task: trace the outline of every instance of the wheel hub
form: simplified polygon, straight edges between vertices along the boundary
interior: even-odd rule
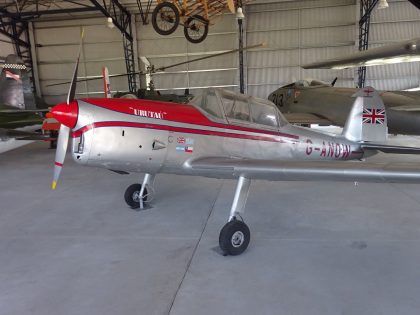
[[[135,202],[139,202],[140,201],[139,197],[140,193],[139,191],[135,191],[132,196],[132,197]]]
[[[232,246],[236,248],[241,246],[243,243],[245,238],[243,233],[241,231],[237,231],[232,235],[231,242]]]

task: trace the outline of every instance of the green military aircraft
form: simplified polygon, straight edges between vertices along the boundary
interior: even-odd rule
[[[0,77],[0,139],[15,138],[21,140],[43,140],[50,139],[50,136],[44,135],[38,132],[30,132],[15,129],[18,128],[33,126],[35,131],[38,126],[40,128],[43,122],[45,114],[49,111],[48,106],[42,99],[34,96],[31,89],[26,67],[21,58],[15,55],[9,55],[6,59]]]
[[[353,96],[357,90],[356,88],[348,88],[334,87],[334,84],[330,84],[316,80],[301,80],[281,87],[270,94],[267,98],[277,105],[281,111],[291,123],[304,124],[312,124],[344,126],[354,100]],[[390,91],[382,91],[380,93],[386,108],[386,112],[388,120],[388,132],[396,134],[420,135],[420,92]]]

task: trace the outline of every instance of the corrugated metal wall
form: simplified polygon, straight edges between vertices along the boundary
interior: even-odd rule
[[[256,51],[248,53],[247,63],[248,67],[248,93],[262,97],[266,96],[278,87],[300,79],[309,78],[331,81],[338,75],[337,86],[353,86],[353,72],[348,70],[335,73],[324,70],[304,70],[300,68],[302,64],[351,52],[354,46],[356,35],[356,10],[355,1],[349,0],[326,0],[322,1],[296,1],[284,3],[258,5],[254,4],[249,6],[247,12],[247,40],[266,40],[269,46],[263,51]]]
[[[302,70],[299,65],[357,51],[355,44],[358,39],[358,0],[300,0],[295,1],[282,1],[262,4],[256,0],[248,5],[245,12],[246,46],[266,42],[268,47],[248,51],[245,56],[247,92],[263,98],[278,87],[300,79],[310,78],[331,81],[338,76],[337,86],[355,86],[356,70]],[[83,42],[82,59],[79,76],[91,76],[100,74],[102,65],[107,64],[111,73],[122,73],[126,72],[121,35],[116,29],[106,28],[105,17],[76,20],[61,20],[35,23],[35,41],[40,46],[36,48],[42,94],[51,102],[64,100],[69,85],[47,88],[47,84],[70,80],[78,44],[81,25],[85,26],[86,37]],[[208,38],[201,44],[191,44],[184,38],[182,26],[172,35],[162,36],[155,32],[151,24],[143,25],[137,15],[135,28],[139,67],[144,70],[143,58],[158,67],[165,66],[238,47],[237,22],[233,15],[225,14],[210,27]],[[237,53],[193,63],[155,74],[153,79],[157,89],[182,93],[184,88],[190,88],[191,92],[207,86],[222,86],[238,90],[239,81]],[[407,1],[389,0],[389,9],[373,12],[370,41],[373,47],[386,43],[420,36],[420,11]],[[401,89],[419,85],[419,63],[412,63],[368,68],[367,83],[381,89]],[[81,96],[99,96],[102,92],[102,82],[98,81],[79,85],[78,92]],[[127,78],[111,79],[112,91],[127,91]]]
[[[36,57],[38,62],[39,78],[42,94],[48,103],[54,103],[64,100],[69,88],[69,84],[57,86],[47,86],[48,84],[71,81],[76,56],[79,48],[81,30],[84,26],[85,33],[82,46],[80,63],[78,73],[79,77],[99,76],[102,72],[102,66],[106,65],[111,73],[125,73],[126,71],[121,33],[116,29],[110,29],[106,27],[106,18],[89,18],[91,19],[39,22],[35,23],[34,34],[36,45]],[[97,80],[78,84],[77,93],[79,97],[103,97],[103,84],[101,80]],[[113,78],[111,82],[112,91],[127,90],[127,78]]]
[[[0,61],[4,63],[4,59],[8,56],[7,55],[15,53],[14,51],[14,47],[10,41],[10,39],[2,34],[0,34]]]
[[[163,36],[156,33],[151,24],[147,25],[143,25],[139,20],[137,23],[137,32],[138,52],[139,56],[147,58],[148,61],[156,67],[166,66],[181,62],[198,58],[208,55],[238,48],[238,40],[236,20],[232,14],[226,14],[217,19],[214,25],[210,25],[208,37],[202,43],[196,44],[192,44],[185,39],[182,26],[179,26],[175,33],[168,36]],[[193,94],[195,90],[203,87],[214,86],[234,87],[238,84],[237,57],[237,53],[192,63],[171,69],[169,69],[164,73],[153,75],[153,80],[157,89],[175,92],[179,92],[188,87]],[[144,67],[144,65],[141,61],[139,66]]]

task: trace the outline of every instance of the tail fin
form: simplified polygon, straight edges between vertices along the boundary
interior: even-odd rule
[[[35,102],[31,87],[30,81],[27,72],[26,67],[21,58],[15,55],[9,55],[6,59],[0,77],[0,104],[13,107],[19,109],[35,109]]]
[[[345,124],[342,135],[347,139],[353,141],[365,141],[384,142],[387,138],[388,133],[386,112],[384,104],[378,92],[371,87],[366,87],[357,91],[354,95],[356,98]]]
[[[104,66],[102,70],[104,85],[104,92],[105,98],[109,98],[113,97],[111,95],[110,85],[109,74],[107,67]]]

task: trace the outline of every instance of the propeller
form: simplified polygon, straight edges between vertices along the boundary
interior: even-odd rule
[[[54,174],[51,188],[54,190],[56,188],[59,177],[64,164],[65,157],[67,149],[70,132],[70,127],[67,125],[75,125],[77,118],[77,116],[75,121],[71,114],[77,112],[77,107],[74,111],[74,101],[76,89],[78,68],[81,51],[82,43],[84,35],[84,30],[82,29],[78,55],[71,83],[67,97],[66,105],[62,104],[59,104],[54,107],[51,112],[52,112],[53,116],[57,116],[61,118],[60,116],[66,117],[68,121],[70,117],[72,123],[70,124],[63,123],[63,119],[58,119],[61,123],[59,133],[55,158],[54,170]]]
[[[338,77],[335,77],[333,81],[331,82],[331,86],[334,87],[334,86],[337,81]]]

